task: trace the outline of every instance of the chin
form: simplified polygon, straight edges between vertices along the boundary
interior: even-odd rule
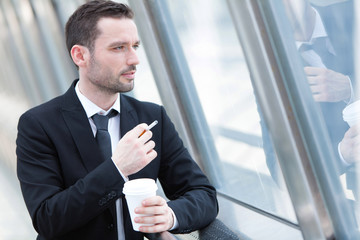
[[[117,92],[124,93],[129,92],[133,90],[134,86],[134,85],[132,82],[131,85],[126,85],[128,84],[120,86],[118,90],[120,90]]]

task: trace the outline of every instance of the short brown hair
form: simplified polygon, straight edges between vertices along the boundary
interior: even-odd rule
[[[80,6],[70,17],[66,24],[65,31],[66,42],[67,48],[70,53],[72,47],[77,44],[81,45],[86,47],[92,52],[94,45],[95,40],[99,33],[99,31],[97,28],[97,24],[100,19],[104,17],[121,18],[126,18],[133,19],[134,14],[132,10],[126,5],[121,3],[117,3],[112,1],[98,0],[93,0],[95,1],[90,1]]]

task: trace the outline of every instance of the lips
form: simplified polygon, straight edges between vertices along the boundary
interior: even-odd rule
[[[131,79],[135,78],[135,72],[137,71],[128,71],[130,72],[126,72],[121,75],[124,76],[126,78]]]

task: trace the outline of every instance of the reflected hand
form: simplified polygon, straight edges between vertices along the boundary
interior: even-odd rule
[[[351,127],[345,134],[340,144],[340,151],[345,161],[350,164],[357,162],[360,162],[360,123],[357,123],[357,124]]]
[[[146,214],[151,216],[144,216],[135,218],[135,222],[142,224],[156,224],[152,226],[142,226],[138,229],[142,232],[152,233],[163,232],[169,230],[173,226],[174,222],[172,211],[167,204],[166,200],[159,196],[155,196],[144,200],[142,203],[142,207],[135,208],[135,213],[140,214]]]
[[[338,102],[344,100],[348,100],[351,96],[351,92],[350,81],[348,77],[340,73],[325,68],[311,67],[305,67],[304,70],[309,82],[311,90],[313,94],[314,100],[318,102]]]
[[[154,141],[150,140],[152,136],[152,131],[146,131],[140,138],[139,135],[146,129],[147,125],[145,124],[140,124],[125,134],[118,143],[112,157],[112,159],[123,175],[126,177],[139,171],[152,161],[157,155],[157,153],[154,149],[155,145]]]

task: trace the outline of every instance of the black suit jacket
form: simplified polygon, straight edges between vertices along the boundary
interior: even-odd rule
[[[103,159],[94,138],[87,116],[75,92],[75,81],[65,94],[26,112],[19,118],[17,144],[17,172],[24,199],[32,219],[34,227],[39,234],[38,239],[117,239],[115,204],[116,199],[121,198],[123,203],[124,224],[126,239],[143,239],[143,234],[132,230],[128,212],[122,191],[124,182],[113,162],[109,159]],[[150,123],[156,119],[160,123],[152,130],[158,156],[148,165],[136,174],[129,176],[130,179],[145,178],[159,179],[165,193],[170,200],[168,204],[173,210],[179,222],[179,227],[173,232],[182,233],[189,232],[206,226],[216,217],[218,209],[215,190],[192,159],[184,146],[163,107],[150,103],[141,102],[127,96],[121,95],[121,105],[120,126],[122,135],[140,123]]]

